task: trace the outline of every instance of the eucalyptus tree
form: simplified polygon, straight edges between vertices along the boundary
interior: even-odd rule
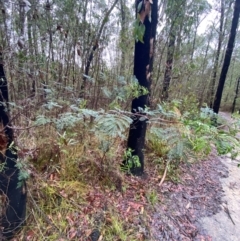
[[[8,7],[6,2],[3,1],[5,0],[1,0],[0,2],[1,12],[0,18],[2,23],[0,26],[0,32],[1,42],[1,46],[3,49],[8,48],[9,48],[10,44],[10,38],[9,27],[7,19],[8,19],[8,15],[7,11]]]
[[[84,92],[86,84],[87,77],[89,73],[90,66],[93,59],[93,56],[95,51],[98,47],[99,45],[99,41],[101,37],[102,33],[106,23],[107,23],[109,16],[113,10],[118,1],[119,0],[115,0],[111,6],[106,12],[103,17],[102,21],[93,40],[91,44],[90,50],[87,56],[86,64],[84,72],[83,82],[81,86],[81,91]],[[80,96],[82,96],[81,94]]]
[[[233,51],[237,28],[239,20],[240,10],[240,0],[235,0],[234,10],[233,15],[231,28],[229,37],[227,47],[225,54],[224,60],[220,76],[216,94],[215,93],[215,97],[213,105],[213,111],[216,113],[220,112],[219,111],[223,91],[226,78],[231,60],[232,55]]]
[[[199,106],[201,107],[203,103],[204,99],[204,93],[205,93],[208,86],[208,82],[206,81],[201,81],[203,79],[207,79],[209,75],[209,62],[211,62],[211,57],[210,59],[209,53],[211,49],[211,47],[210,45],[213,39],[214,28],[215,27],[211,26],[204,37],[203,37],[207,42],[205,46],[204,57],[203,57],[200,75],[201,80],[199,81],[198,80],[197,91],[197,95],[199,102]]]
[[[139,83],[139,85],[144,87],[150,91],[152,69],[153,67],[153,59],[155,40],[157,26],[158,6],[158,0],[136,0],[136,19],[134,31],[135,42],[134,63],[134,73]],[[143,151],[145,140],[146,131],[147,125],[147,119],[144,114],[144,110],[149,103],[149,94],[143,93],[137,98],[133,99],[132,103],[131,110],[133,114],[133,122],[130,127],[127,145],[127,148],[132,151],[132,157],[137,157],[131,159],[125,160],[124,165],[129,166],[132,174],[141,176],[144,172],[144,156]]]
[[[226,0],[221,0],[220,3],[220,17],[218,34],[218,42],[216,51],[215,58],[213,66],[213,70],[212,77],[210,81],[209,90],[209,95],[208,93],[209,99],[209,105],[212,109],[213,105],[215,92],[215,88],[217,75],[219,68],[219,61],[222,48],[222,46],[224,38],[224,32],[226,31],[224,28],[224,22],[226,22],[225,17],[226,11],[225,13],[226,4]],[[230,5],[229,7],[231,7]]]
[[[188,2],[185,0],[177,1],[171,0],[167,2],[166,13],[167,22],[166,24],[169,29],[168,45],[167,52],[167,57],[165,70],[163,83],[162,94],[162,99],[167,101],[168,97],[168,91],[170,84],[172,72],[173,63],[175,48],[176,40],[179,30],[182,27],[184,18],[186,3]]]
[[[120,75],[123,76],[125,75],[126,61],[128,50],[129,45],[128,44],[129,40],[128,36],[130,35],[131,36],[129,33],[129,24],[131,21],[131,14],[128,6],[126,0],[120,0],[120,12],[121,16],[120,20],[121,24],[121,28],[119,42],[119,46],[121,50],[121,54],[120,71]]]
[[[211,5],[209,4],[207,0],[194,0],[189,3],[187,7],[186,18],[185,22],[186,21],[188,23],[186,27],[187,27],[187,31],[186,31],[191,37],[191,34],[189,33],[193,32],[192,47],[190,59],[192,62],[194,55],[194,54],[196,47],[196,42],[198,29],[201,23],[205,18],[208,14],[210,9],[211,9]]]
[[[231,113],[234,113],[237,99],[239,94],[239,88],[240,80],[240,76],[237,81],[237,83],[235,93],[234,100],[233,101]]]
[[[210,8],[210,6],[206,0],[196,0],[188,1],[184,0],[178,1],[171,1],[173,0],[167,2],[166,14],[166,28],[169,32],[167,52],[167,57],[162,90],[161,95],[163,100],[168,100],[168,93],[172,77],[174,63],[176,63],[180,66],[178,71],[183,73],[187,66],[193,62],[193,60],[197,36],[197,30],[202,20],[205,16],[207,12]],[[183,77],[187,80],[191,77],[188,73],[188,78],[187,76]],[[185,64],[186,60],[189,61],[189,64]],[[185,61],[181,61],[183,58]]]

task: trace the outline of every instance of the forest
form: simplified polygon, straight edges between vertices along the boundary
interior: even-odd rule
[[[29,241],[59,241],[70,240],[107,241],[116,240],[123,241],[192,240],[211,241],[211,237],[196,223],[199,218],[216,214],[222,204],[220,178],[224,166],[218,157],[223,156],[235,161],[235,166],[239,166],[240,86],[240,45],[239,28],[240,0],[137,0],[129,2],[125,0],[0,0],[0,150],[0,240]]]

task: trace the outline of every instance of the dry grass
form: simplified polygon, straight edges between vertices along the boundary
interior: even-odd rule
[[[90,240],[89,236],[95,228],[99,229],[104,240],[127,240],[134,240],[134,233],[128,231],[127,225],[123,225],[124,221],[116,206],[114,199],[121,196],[123,175],[120,171],[121,156],[124,150],[122,141],[118,139],[114,140],[111,146],[107,152],[101,151],[101,141],[92,134],[79,126],[75,129],[61,134],[57,133],[50,125],[49,127],[31,129],[31,131],[20,134],[16,142],[20,144],[19,155],[27,167],[31,177],[28,181],[28,199],[27,222],[24,228],[14,240],[36,240],[40,241],[47,240]],[[107,195],[111,196],[110,200]]]

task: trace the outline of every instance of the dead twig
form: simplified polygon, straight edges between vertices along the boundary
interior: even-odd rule
[[[169,161],[168,160],[164,171],[164,172],[163,176],[158,186],[160,187],[163,183],[166,177],[167,173],[168,165],[169,165]]]
[[[235,224],[230,214],[230,212],[228,208],[229,207],[223,206],[224,210],[228,216],[230,220],[231,220],[234,225],[235,225]]]

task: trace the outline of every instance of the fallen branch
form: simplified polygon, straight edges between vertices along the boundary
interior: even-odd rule
[[[164,171],[164,172],[163,176],[158,186],[160,187],[163,183],[166,177],[168,167],[169,163],[169,162],[168,160]]]

